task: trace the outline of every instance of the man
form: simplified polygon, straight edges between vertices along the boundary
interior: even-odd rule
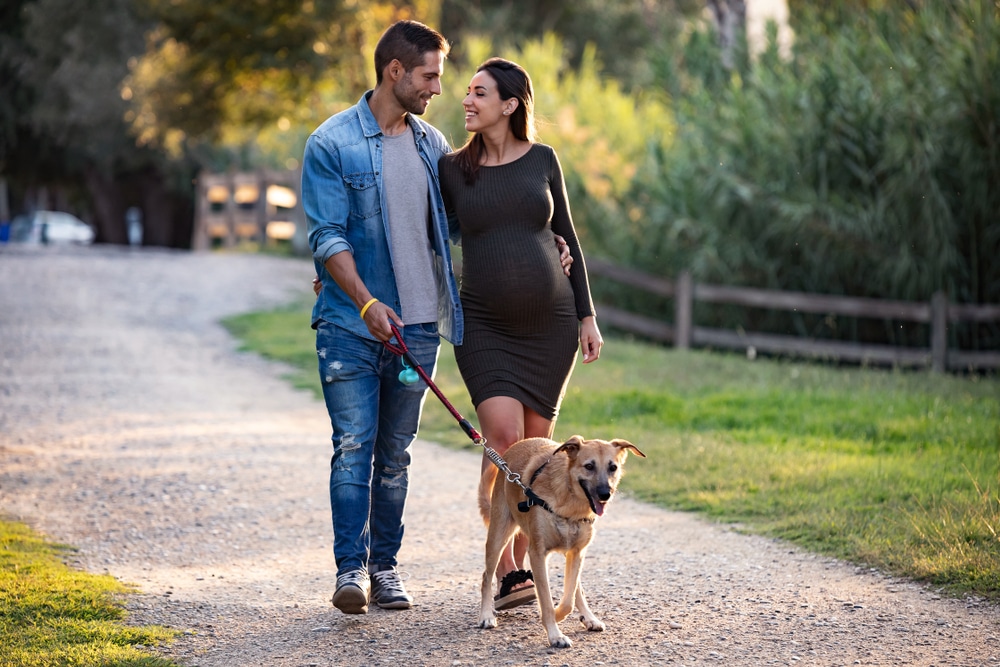
[[[439,131],[415,116],[423,114],[433,96],[441,94],[441,77],[450,46],[439,33],[416,21],[400,21],[384,32],[375,49],[376,86],[350,108],[326,120],[308,139],[303,160],[302,201],[308,220],[310,245],[320,280],[313,318],[324,398],[331,419],[333,450],[329,483],[338,581],[331,602],[345,614],[366,614],[370,601],[386,609],[408,609],[412,603],[395,567],[402,538],[411,444],[414,440],[427,387],[422,381],[408,386],[398,380],[403,361],[384,347],[395,324],[415,360],[431,375],[437,359],[440,334],[453,344],[462,344],[462,312],[448,247],[453,238],[437,184],[437,160],[451,149]]]

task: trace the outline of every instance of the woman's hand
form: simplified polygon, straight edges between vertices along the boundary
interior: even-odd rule
[[[602,346],[604,342],[596,322],[596,317],[589,316],[581,320],[580,331],[580,344],[583,357],[583,363],[590,363],[597,360],[600,356]]]

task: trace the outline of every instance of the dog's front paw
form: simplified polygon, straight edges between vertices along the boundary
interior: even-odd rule
[[[493,616],[483,616],[479,622],[478,627],[482,629],[491,629],[496,628],[498,624],[497,618],[494,614]]]
[[[550,645],[555,648],[570,648],[572,645],[572,641],[566,636],[560,632],[560,633],[549,636]]]
[[[601,620],[596,617],[581,616],[580,621],[588,631],[599,632],[603,632],[606,628],[605,624]]]

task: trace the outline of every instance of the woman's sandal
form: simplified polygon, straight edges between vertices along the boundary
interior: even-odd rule
[[[494,598],[494,607],[496,611],[509,609],[529,603],[537,599],[531,570],[515,570],[510,572],[502,578],[499,592]],[[530,586],[514,590],[512,588],[526,582],[530,583]]]

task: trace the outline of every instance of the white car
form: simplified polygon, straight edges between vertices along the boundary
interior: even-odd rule
[[[11,222],[9,242],[14,243],[40,244],[59,243],[92,244],[96,234],[92,227],[78,218],[68,213],[57,211],[36,211],[29,214],[15,217]]]

